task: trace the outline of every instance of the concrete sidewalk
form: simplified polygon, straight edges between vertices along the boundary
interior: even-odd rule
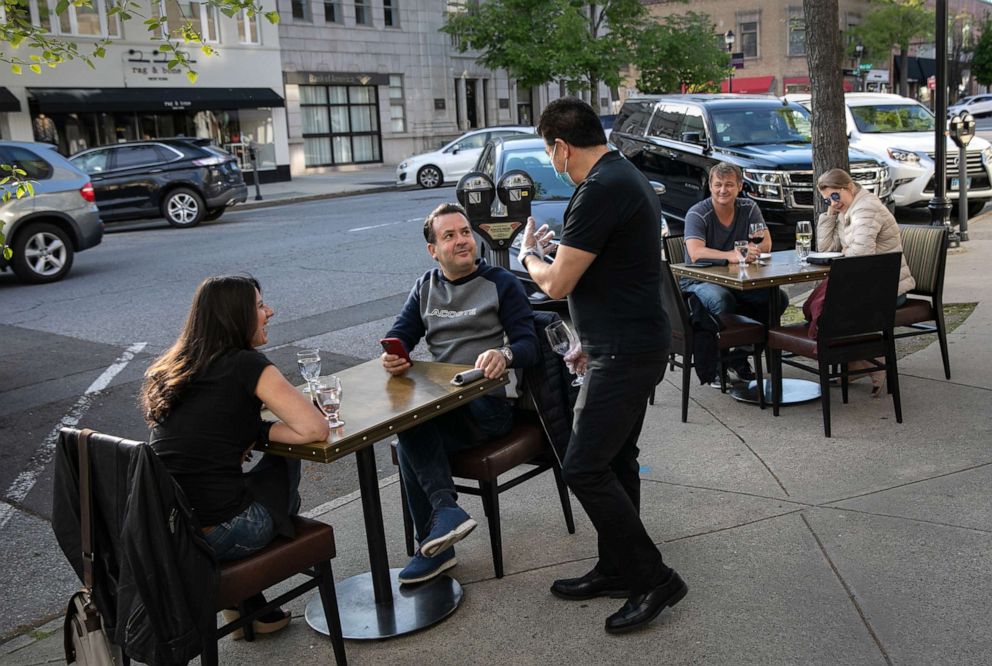
[[[421,633],[381,642],[347,642],[351,664],[713,664],[992,664],[992,555],[992,419],[992,353],[987,342],[992,320],[988,267],[992,262],[992,214],[971,222],[971,241],[949,256],[945,302],[978,302],[973,314],[950,335],[953,380],[944,380],[936,343],[899,361],[905,423],[896,425],[890,399],[871,400],[868,382],[853,383],[849,405],[833,400],[833,439],[823,439],[819,402],[787,407],[778,418],[703,386],[692,386],[688,424],[680,423],[678,377],[667,377],[648,413],[641,438],[642,516],[668,562],[689,582],[690,595],[644,630],[622,637],[606,635],[602,622],[623,602],[607,599],[565,603],[547,592],[553,578],[583,574],[595,561],[595,533],[576,502],[577,534],[568,536],[550,473],[500,495],[506,577],[494,579],[484,514],[477,498],[465,497],[462,504],[480,520],[480,528],[457,547],[459,565],[451,571],[466,590],[462,606],[446,621]],[[306,598],[290,605],[295,617],[288,629],[250,644],[224,639],[219,647],[222,663],[334,663],[329,643],[302,620]],[[337,580],[368,570],[360,498],[346,497],[318,516],[335,526],[338,554],[333,563]],[[60,660],[59,620],[0,646],[0,663],[37,664]],[[392,566],[404,565],[398,484],[387,480],[381,493]]]
[[[259,184],[262,200],[256,200],[256,191],[253,185],[248,187],[248,200],[243,204],[238,204],[237,209],[247,209],[273,206],[297,202],[404,189],[418,189],[410,186],[397,187],[395,183],[396,173],[396,165],[374,165],[366,167],[342,168],[338,170],[297,176],[286,182]]]

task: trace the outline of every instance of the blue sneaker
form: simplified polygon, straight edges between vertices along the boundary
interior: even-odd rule
[[[430,532],[420,545],[420,551],[424,557],[432,558],[467,536],[477,525],[476,521],[469,516],[465,511],[456,505],[452,507],[440,507],[434,510],[430,524]]]
[[[407,565],[398,575],[398,581],[402,584],[411,584],[423,582],[431,579],[457,564],[454,548],[449,547],[448,549],[431,558],[423,556],[419,550]]]

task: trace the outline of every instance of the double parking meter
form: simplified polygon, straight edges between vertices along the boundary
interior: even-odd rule
[[[492,265],[509,268],[509,253],[514,238],[522,231],[531,212],[531,202],[534,196],[534,183],[529,174],[521,170],[511,170],[504,174],[496,186],[486,174],[479,172],[470,172],[461,178],[456,187],[456,195],[459,202],[465,209],[472,228],[483,240],[488,248]],[[493,215],[492,206],[497,197],[505,209],[505,215]]]
[[[967,221],[968,215],[967,192],[968,187],[967,164],[967,146],[975,135],[976,123],[971,113],[964,112],[950,118],[948,122],[948,135],[958,147],[958,167],[959,171],[957,180],[959,185],[959,240],[968,241],[968,230]]]

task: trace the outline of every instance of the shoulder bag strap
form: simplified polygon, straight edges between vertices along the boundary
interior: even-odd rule
[[[77,441],[79,460],[80,525],[81,531],[83,578],[84,587],[89,590],[93,590],[94,578],[94,559],[91,478],[91,470],[89,452],[89,437],[94,431],[90,429],[83,429],[78,436]]]

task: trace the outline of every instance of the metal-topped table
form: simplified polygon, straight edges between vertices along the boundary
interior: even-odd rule
[[[769,289],[769,326],[774,327],[780,325],[780,314],[778,310],[778,299],[775,292],[780,286],[822,280],[828,276],[830,269],[829,265],[799,264],[794,250],[772,252],[770,259],[763,260],[762,264],[750,263],[742,274],[737,263],[724,266],[692,267],[681,264],[671,264],[671,270],[675,276],[719,285],[739,291]],[[820,398],[820,391],[818,383],[806,380],[789,378],[782,380],[782,404],[795,404]],[[731,389],[731,395],[738,400],[757,403],[757,381],[751,381],[744,389]],[[771,380],[765,380],[765,396],[771,395]]]
[[[467,403],[507,383],[508,373],[492,380],[484,378],[463,386],[454,386],[449,382],[455,374],[469,370],[471,366],[421,361],[416,361],[404,376],[389,376],[378,358],[336,373],[343,386],[340,414],[346,425],[332,430],[327,440],[303,445],[292,445],[272,442],[260,449],[269,453],[324,463],[332,462],[354,452],[356,457],[371,571],[337,583],[336,588],[344,638],[353,639],[376,639],[405,634],[434,624],[453,612],[462,598],[461,585],[447,574],[415,586],[400,586],[397,579],[400,569],[389,569],[373,444]],[[315,598],[307,605],[306,618],[311,627],[326,634],[327,626],[319,599]],[[263,412],[263,418],[275,418],[270,412]]]

